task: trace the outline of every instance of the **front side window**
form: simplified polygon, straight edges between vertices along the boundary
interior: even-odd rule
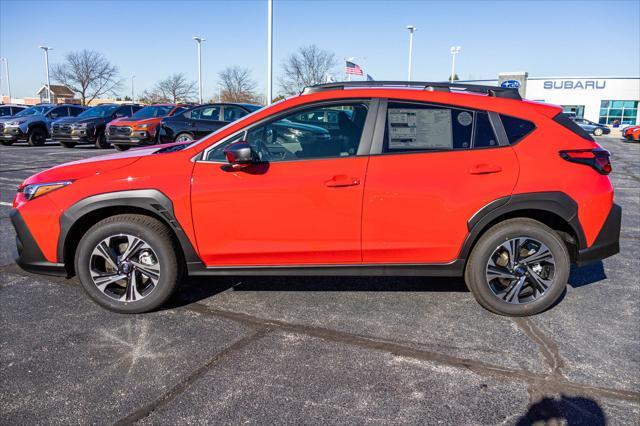
[[[387,111],[387,116],[382,152],[389,153],[414,152],[436,150],[453,150],[490,147],[495,147],[499,145],[487,113],[483,112],[453,108],[445,106],[390,102]]]
[[[11,107],[7,107],[9,106],[5,107],[0,107],[0,117],[10,116],[11,114]]]
[[[302,112],[297,112],[248,130],[242,135],[263,162],[286,161],[306,159],[334,158],[356,156],[364,126],[369,105],[365,102],[351,102],[334,106],[319,106],[306,109]],[[328,111],[336,108],[347,113],[339,116],[337,126],[330,130],[318,125],[300,122],[294,120],[302,114],[324,115]],[[223,150],[229,143],[242,139],[235,139],[221,144],[209,152],[207,159],[214,161],[224,160]]]
[[[189,114],[189,118],[199,120],[219,120],[220,114],[220,106],[207,106],[192,110]]]

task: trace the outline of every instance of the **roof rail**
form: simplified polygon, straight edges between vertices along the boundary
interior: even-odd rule
[[[319,84],[305,87],[300,94],[306,94],[320,92],[327,90],[343,90],[349,88],[369,88],[386,87],[415,88],[433,91],[456,92],[465,92],[482,93],[494,97],[522,100],[518,90],[514,88],[505,88],[497,86],[480,85],[461,83],[437,82],[396,81],[395,81],[354,81],[350,82],[339,82]]]

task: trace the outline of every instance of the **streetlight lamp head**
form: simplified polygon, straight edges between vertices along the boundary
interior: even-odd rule
[[[410,32],[414,32],[418,30],[417,29],[416,27],[412,25],[408,25],[407,28]]]
[[[200,43],[205,41],[207,40],[201,37],[195,37],[194,35],[193,39],[197,42]]]
[[[46,51],[51,50],[53,50],[53,48],[51,47],[44,46],[40,46],[38,47]]]

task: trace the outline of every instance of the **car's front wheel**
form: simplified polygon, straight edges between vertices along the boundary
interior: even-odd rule
[[[192,135],[188,133],[181,133],[177,135],[175,139],[176,142],[189,142],[193,140],[194,139]]]
[[[114,148],[118,151],[125,151],[129,149],[130,147],[131,146],[123,145],[113,145]]]
[[[525,218],[508,219],[492,227],[481,237],[473,249],[468,261],[465,273],[465,279],[476,300],[485,308],[495,313],[512,316],[526,316],[541,312],[553,305],[563,293],[569,277],[570,261],[567,247],[555,231],[540,222]]]
[[[106,149],[110,147],[110,145],[108,141],[107,140],[105,133],[102,131],[97,134],[95,145],[99,149]]]
[[[29,131],[27,138],[27,141],[30,146],[41,146],[45,144],[46,139],[47,135],[45,130],[39,127],[36,127]]]
[[[75,270],[84,289],[93,300],[107,309],[122,313],[138,313],[151,311],[165,303],[174,292],[182,276],[182,264],[178,256],[179,251],[168,228],[161,222],[148,216],[132,214],[125,214],[109,217],[99,222],[89,229],[78,245],[75,258]]]
[[[60,145],[66,148],[73,148],[77,145],[76,144],[75,142],[69,142],[59,141]]]
[[[603,134],[603,129],[599,128],[595,128],[593,131],[593,134],[596,136],[602,136]]]
[[[12,140],[0,140],[0,143],[5,146],[9,146],[13,144],[15,142]]]

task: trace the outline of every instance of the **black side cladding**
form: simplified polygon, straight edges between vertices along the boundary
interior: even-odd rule
[[[553,120],[554,121],[567,129],[572,132],[585,139],[593,142],[594,140],[590,134],[583,129],[571,119],[569,115],[564,113],[560,113],[554,117]]]

